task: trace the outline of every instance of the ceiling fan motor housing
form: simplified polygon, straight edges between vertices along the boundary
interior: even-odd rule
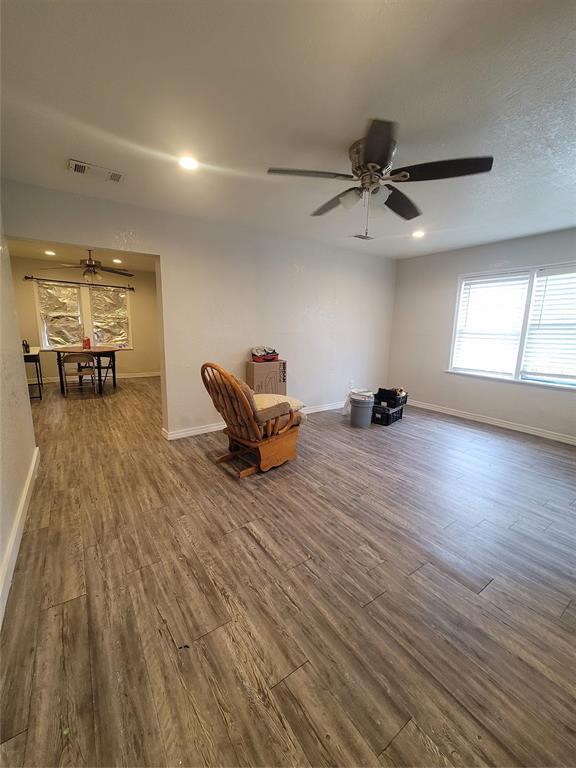
[[[372,190],[379,186],[381,178],[389,172],[392,166],[392,158],[396,149],[396,143],[394,147],[389,164],[385,167],[380,167],[374,163],[364,164],[364,151],[365,139],[363,138],[354,142],[349,148],[349,157],[351,162],[353,174],[359,179],[363,189]]]
[[[88,267],[100,268],[101,266],[101,261],[95,260],[90,256],[88,259],[82,259],[80,263],[85,266]]]

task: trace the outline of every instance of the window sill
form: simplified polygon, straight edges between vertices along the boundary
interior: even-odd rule
[[[444,372],[448,374],[493,381],[500,383],[514,384],[527,386],[576,392],[576,386],[564,385],[552,383],[513,379],[499,376],[447,369]]]

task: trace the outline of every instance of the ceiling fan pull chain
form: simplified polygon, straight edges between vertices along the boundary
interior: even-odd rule
[[[368,237],[369,219],[369,213],[370,199],[371,195],[370,190],[364,190],[363,195],[364,195],[365,217],[365,236]]]

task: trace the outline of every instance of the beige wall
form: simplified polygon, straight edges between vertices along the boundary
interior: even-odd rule
[[[526,267],[576,260],[576,229],[536,236],[398,261],[390,368],[390,378],[397,384],[405,386],[413,400],[506,421],[540,430],[576,437],[576,392],[542,387],[524,383],[504,382],[448,373],[451,342],[459,274]]]
[[[160,370],[160,326],[157,305],[155,273],[151,272],[141,271],[135,273],[133,278],[116,278],[111,274],[111,283],[120,285],[129,284],[134,286],[135,290],[130,296],[133,349],[123,351],[117,355],[117,367],[119,376],[145,373],[158,374]],[[62,270],[46,272],[40,271],[48,265],[46,261],[21,258],[12,258],[12,269],[21,339],[26,338],[32,346],[40,345],[33,282],[24,280],[24,275],[46,276],[66,280],[79,280],[78,270]],[[53,352],[42,352],[41,357],[44,377],[57,377],[56,356]],[[27,372],[30,378],[33,374],[33,367]]]
[[[4,240],[0,246],[0,623],[2,619],[24,524],[28,501],[31,493],[38,454],[35,444],[30,404],[20,342],[9,256],[7,246]]]
[[[4,186],[6,231],[9,236],[114,248],[129,235],[135,252],[160,254],[165,356],[165,429],[172,434],[203,428],[219,420],[202,385],[198,369],[205,360],[214,360],[242,377],[249,349],[256,344],[274,344],[288,361],[288,384],[290,392],[313,407],[343,401],[350,385],[375,387],[386,382],[395,270],[394,261],[312,243],[276,237],[235,224],[214,223],[8,181]]]

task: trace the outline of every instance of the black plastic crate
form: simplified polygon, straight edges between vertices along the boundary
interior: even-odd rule
[[[372,423],[387,426],[403,418],[403,406],[391,408],[385,406],[375,405],[373,406]]]
[[[380,406],[385,403],[387,408],[396,408],[404,405],[407,403],[408,395],[398,396],[396,393],[395,389],[391,389],[379,388],[378,392],[375,395],[375,403]]]

